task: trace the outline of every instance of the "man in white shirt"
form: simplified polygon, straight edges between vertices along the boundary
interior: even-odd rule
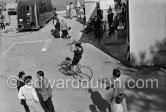
[[[121,75],[120,70],[116,69],[114,69],[113,72],[113,86],[112,84],[113,90],[112,99],[117,98],[115,97],[119,94],[123,94],[124,92],[124,86],[121,79],[120,78]]]
[[[119,69],[114,69],[113,72],[113,79],[114,77],[112,88],[113,86],[113,91],[111,99],[111,103],[115,102],[113,101],[118,97],[116,96],[123,95],[124,95],[125,83],[121,80],[120,75],[121,77],[121,73]],[[122,103],[121,101],[121,105],[123,109],[123,111],[121,112],[128,112],[126,102],[126,97],[125,99],[126,95],[123,99]]]
[[[26,72],[23,71],[19,72],[18,76],[19,78],[17,81],[17,87],[19,93],[20,88],[25,85],[24,78],[25,80],[25,73]],[[25,99],[21,99],[21,104],[23,105],[26,112],[30,112],[29,108],[26,103]]]
[[[21,87],[18,94],[18,98],[21,99],[25,99],[28,106],[30,110],[32,110],[36,112],[42,112],[42,109],[39,103],[39,99],[36,92],[34,87],[33,86],[31,80],[32,82],[32,76],[26,76],[25,79],[25,85]]]

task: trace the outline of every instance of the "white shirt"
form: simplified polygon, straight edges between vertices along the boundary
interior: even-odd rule
[[[114,103],[112,106],[112,112],[124,112],[123,109],[123,108],[122,104],[118,104]]]
[[[25,85],[21,87],[18,94],[18,98],[21,99],[30,100],[34,100],[38,102],[39,102],[39,99],[36,92],[34,87],[33,86]]]

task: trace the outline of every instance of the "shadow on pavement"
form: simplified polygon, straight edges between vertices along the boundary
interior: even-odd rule
[[[88,106],[90,107],[89,108],[91,112],[98,112],[96,106],[92,104]]]
[[[138,71],[134,71],[128,70],[130,71],[124,71],[124,74],[130,76],[129,81],[130,79],[135,80],[130,83],[130,85],[126,83],[126,92],[128,97],[127,100],[128,110],[137,112],[144,111],[150,112],[154,111],[158,112],[156,111],[166,112],[165,101],[166,103],[166,95],[165,97],[166,91],[165,89],[166,85],[166,81],[165,83],[166,78],[165,73],[166,75],[166,71],[159,70],[151,68],[143,67],[138,69],[136,70]]]
[[[93,91],[92,89],[88,89],[88,91],[91,95],[90,96],[92,101],[94,105],[90,105],[89,107],[92,112],[96,112],[91,110],[96,110],[96,106],[98,108],[99,112],[107,112],[111,110],[110,104],[104,99],[102,98],[101,94],[97,91]]]

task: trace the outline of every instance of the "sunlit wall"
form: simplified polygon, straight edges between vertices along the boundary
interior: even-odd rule
[[[136,60],[134,61],[138,64],[150,64],[157,63],[161,64],[166,63],[166,17],[166,0],[129,0],[129,13],[130,33],[130,46],[131,60]]]

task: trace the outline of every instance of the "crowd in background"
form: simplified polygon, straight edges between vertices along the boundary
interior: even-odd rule
[[[125,3],[121,2],[115,2],[114,13],[113,10],[111,7],[108,9],[108,14],[107,19],[108,17],[109,31],[109,36],[111,37],[114,32],[118,30],[124,29],[126,28],[126,24],[127,6]]]
[[[108,22],[109,30],[108,28],[109,33],[109,37],[112,37],[110,36],[115,35],[117,38],[117,31],[120,30],[124,30],[126,29],[126,25],[127,9],[127,5],[123,2],[120,1],[122,0],[115,0],[115,4],[114,5],[116,6],[112,7],[110,6],[108,10],[107,11],[108,15],[107,13],[107,22],[104,20],[103,19],[103,10],[101,10],[99,5],[97,5],[97,15],[91,18],[90,19],[88,23],[86,29],[85,27],[85,32],[88,33],[92,31],[94,31],[95,36],[96,40],[97,38],[99,43],[100,42],[103,34],[106,29],[106,23]]]
[[[71,2],[67,1],[66,3],[65,1],[66,13],[66,17],[67,19],[71,19],[75,18],[80,19],[84,21],[85,21],[85,4],[82,2],[81,4],[80,1]],[[72,28],[69,26],[67,24],[64,19],[60,20],[59,21],[58,14],[56,12],[56,7],[53,12],[54,16],[53,19],[53,23],[55,27],[54,35],[56,38],[60,38],[60,37],[64,39],[68,39],[71,38],[71,32]]]
[[[85,4],[82,2],[81,4],[80,1],[71,2],[67,1],[65,4],[66,8],[66,17],[69,19],[76,18],[74,17],[80,18],[80,19],[85,17]]]

